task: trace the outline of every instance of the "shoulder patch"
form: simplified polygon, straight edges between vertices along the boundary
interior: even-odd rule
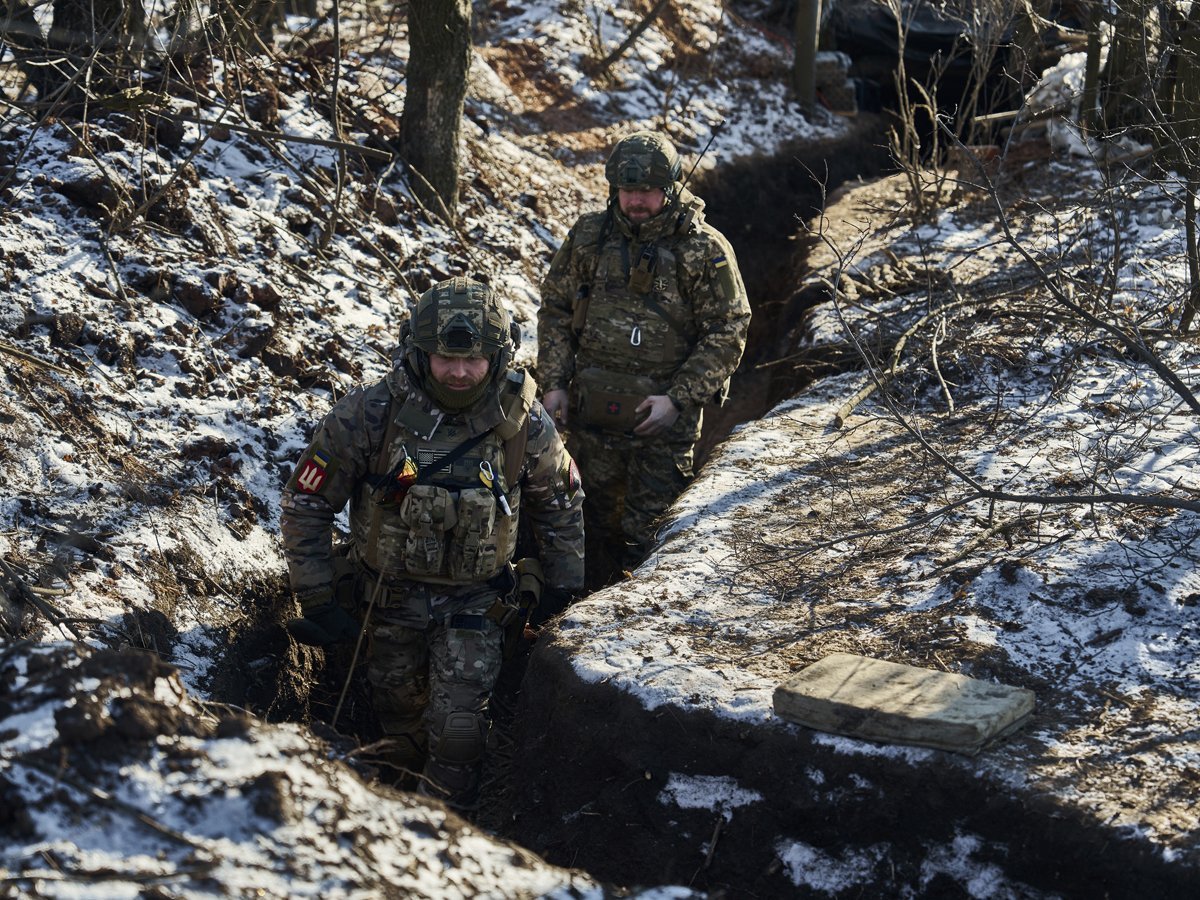
[[[337,467],[336,462],[328,452],[320,448],[315,447],[304,457],[294,473],[289,483],[289,487],[301,493],[312,494],[319,493]]]
[[[714,248],[714,254],[710,259],[717,286],[723,299],[728,302],[732,302],[738,297],[739,291],[737,274],[726,253],[718,248]]]

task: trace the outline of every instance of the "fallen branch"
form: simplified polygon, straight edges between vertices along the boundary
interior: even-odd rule
[[[195,123],[210,127],[222,127],[257,137],[289,143],[305,144],[329,147],[335,149],[341,149],[371,158],[387,161],[392,160],[392,153],[347,142],[313,137],[287,134],[234,123],[214,121],[180,112],[172,112],[172,118]]]
[[[1071,299],[1053,280],[1041,264],[1012,232],[1007,213],[991,178],[979,158],[971,157],[997,212],[997,220],[1009,245],[1015,249],[1030,266],[1043,286],[1055,301],[1096,327],[1116,337],[1130,352],[1149,366],[1196,414],[1200,416],[1200,402],[1178,375],[1173,371],[1139,338],[1126,332],[1115,324],[1102,319]],[[938,117],[938,127],[953,140],[960,149],[965,149],[965,145],[955,137],[943,120]]]
[[[619,59],[626,53],[646,30],[666,5],[667,0],[658,0],[655,4],[621,44],[607,55],[597,65],[592,78],[601,76]]]
[[[4,558],[0,556],[0,568],[7,577],[19,595],[45,616],[55,626],[67,629],[79,643],[84,643],[84,638],[73,626],[70,620],[63,616],[43,598],[37,595],[25,581],[15,572]]]
[[[941,306],[922,316],[901,334],[893,348],[891,359],[886,373],[888,378],[894,377],[901,356],[908,340],[922,327],[936,317],[943,316],[948,311],[967,305],[985,303],[986,299],[972,299],[966,298]],[[884,379],[872,369],[872,378],[841,406],[835,414],[833,424],[834,428],[840,429],[856,407],[882,385]],[[832,285],[834,298],[837,290]]]
[[[0,351],[25,361],[64,375],[71,375],[75,373],[21,350],[14,346],[5,342],[0,342]]]
[[[179,831],[160,822],[141,809],[99,788],[84,783],[61,768],[53,768],[39,760],[22,755],[12,761],[28,767],[51,779],[53,784],[63,783],[113,809],[126,813],[153,831],[192,849],[198,854],[208,854],[208,848]],[[211,864],[216,865],[215,861],[199,859],[199,865]]]

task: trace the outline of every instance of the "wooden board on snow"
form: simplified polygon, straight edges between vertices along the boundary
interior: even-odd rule
[[[835,653],[812,664],[778,686],[773,694],[776,715],[811,728],[862,739],[926,746],[973,755],[989,743],[1012,732],[1028,719],[1034,708],[1034,694],[1029,690],[977,680],[961,675],[903,665],[847,653]]]

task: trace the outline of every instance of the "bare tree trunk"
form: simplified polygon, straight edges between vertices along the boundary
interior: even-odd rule
[[[400,126],[399,143],[403,157],[415,174],[412,188],[424,200],[433,201],[435,211],[444,206],[444,212],[453,223],[457,215],[461,123],[471,51],[470,27],[472,10],[470,0],[409,0],[409,28],[410,56],[406,76],[407,91]]]
[[[796,5],[796,16],[794,34],[795,46],[792,85],[798,100],[805,109],[812,110],[816,102],[816,55],[819,39],[821,12],[821,0],[801,0]]]
[[[1193,5],[1190,15],[1183,25],[1177,61],[1178,69],[1172,119],[1177,124],[1178,132],[1176,151],[1179,158],[1178,165],[1185,175],[1185,233],[1189,280],[1189,289],[1179,327],[1181,333],[1188,333],[1200,308],[1200,239],[1197,234],[1197,192],[1200,188],[1200,163],[1195,152],[1196,142],[1200,137],[1200,40],[1200,7]]]
[[[40,94],[49,52],[46,39],[36,19],[32,6],[25,0],[6,0],[0,3],[0,51],[6,50],[11,52],[18,68],[30,85],[37,87]]]
[[[1101,41],[1100,30],[1104,17],[1104,10],[1100,0],[1092,0],[1090,14],[1085,62],[1085,73],[1083,89],[1081,96],[1081,105],[1080,126],[1086,136],[1094,132],[1097,125]]]
[[[1108,59],[1100,80],[1100,97],[1101,127],[1104,134],[1115,134],[1125,129],[1147,124],[1148,120],[1147,112],[1152,89],[1154,59],[1150,57],[1157,52],[1158,34],[1151,13],[1153,4],[1145,0],[1126,0],[1118,5],[1114,26],[1114,34],[1109,50]]]

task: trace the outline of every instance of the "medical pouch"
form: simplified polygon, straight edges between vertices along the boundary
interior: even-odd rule
[[[404,569],[412,575],[435,576],[441,574],[445,558],[447,532],[454,528],[458,519],[453,495],[446,489],[438,486],[416,484],[409,489],[400,507],[400,516],[409,529],[404,552]]]
[[[653,378],[592,367],[587,367],[576,373],[573,385],[576,397],[576,418],[585,425],[621,432],[629,431],[645,417],[645,413],[639,414],[634,411],[648,396],[665,392]]]

